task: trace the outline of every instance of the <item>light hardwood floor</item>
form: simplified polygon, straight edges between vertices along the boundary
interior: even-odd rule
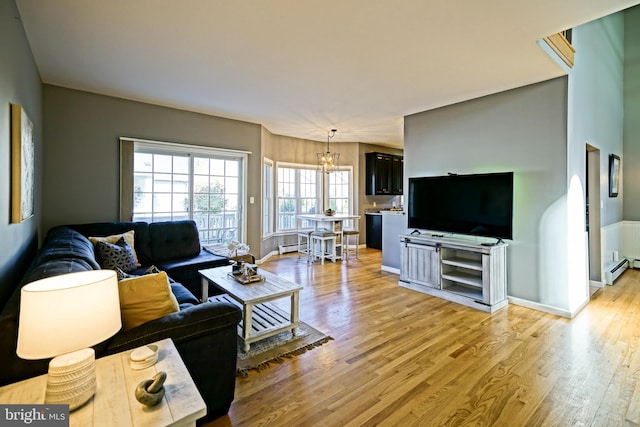
[[[588,306],[573,321],[511,304],[492,315],[399,287],[397,275],[380,271],[381,256],[379,250],[360,250],[360,258],[347,264],[342,262],[310,265],[291,254],[273,258],[260,267],[302,284],[300,318],[331,336],[333,341],[284,363],[237,380],[235,398],[228,415],[206,425],[210,427],[229,426],[528,426],[634,426],[640,424],[640,271],[627,271],[612,285],[597,292]]]

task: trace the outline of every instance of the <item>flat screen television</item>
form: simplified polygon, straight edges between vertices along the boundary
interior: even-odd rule
[[[513,172],[423,177],[409,178],[408,199],[408,228],[440,232],[489,237],[500,239],[512,239],[513,201]]]

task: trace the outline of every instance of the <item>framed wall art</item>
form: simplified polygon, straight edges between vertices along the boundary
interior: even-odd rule
[[[621,162],[620,157],[614,154],[609,154],[609,197],[617,197],[619,192],[620,180],[620,172]]]
[[[33,125],[21,105],[11,104],[11,223],[18,223],[22,222],[34,215],[35,169],[35,149],[33,131]]]

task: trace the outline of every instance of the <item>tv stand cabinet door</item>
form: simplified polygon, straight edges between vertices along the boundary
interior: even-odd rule
[[[437,289],[441,289],[440,282],[440,272],[439,249],[434,246],[419,244],[415,244],[407,242],[401,242],[401,273],[400,280],[426,286]]]

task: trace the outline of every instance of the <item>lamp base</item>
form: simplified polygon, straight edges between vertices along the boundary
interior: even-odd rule
[[[96,388],[95,363],[95,354],[94,350],[90,348],[86,348],[70,353],[58,356],[50,361],[47,380],[47,387],[45,395],[45,403],[50,404],[68,404],[71,411],[81,406],[89,400],[95,394]]]

